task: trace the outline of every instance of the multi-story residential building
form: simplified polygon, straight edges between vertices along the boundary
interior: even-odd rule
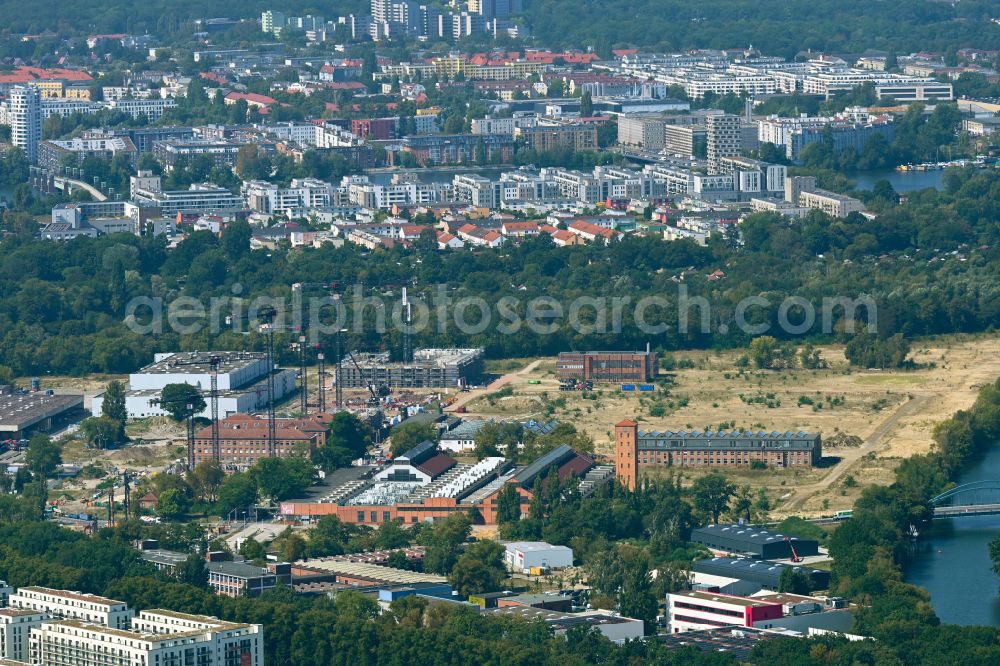
[[[453,178],[452,185],[454,196],[456,201],[468,203],[476,207],[493,209],[501,207],[501,184],[497,181],[493,181],[477,174],[456,174]]]
[[[401,143],[403,151],[412,154],[420,165],[439,164],[462,164],[475,161],[481,155],[477,155],[478,150],[482,151],[482,157],[489,162],[507,162],[512,158],[515,141],[512,136],[499,134],[457,134],[451,135],[409,136],[402,139]]]
[[[112,629],[126,629],[130,626],[134,613],[125,602],[110,599],[91,594],[40,587],[22,587],[9,597],[9,608],[34,611],[45,614],[49,617],[99,624]]]
[[[192,158],[198,156],[208,156],[214,166],[231,167],[235,165],[238,153],[244,144],[224,140],[196,139],[183,140],[177,139],[168,139],[163,141],[157,141],[153,147],[153,154],[164,167],[165,171],[170,171],[180,164],[188,164]]]
[[[775,468],[816,466],[822,456],[820,434],[802,432],[678,431],[640,431],[635,421],[623,421],[615,425],[616,455],[620,462],[627,462],[632,468],[641,465],[723,467],[747,467],[755,460]]]
[[[664,134],[665,123],[663,118],[658,116],[624,116],[618,119],[618,143],[622,145],[639,147],[649,150],[660,150],[664,148],[665,139]]]
[[[858,199],[828,191],[818,189],[811,191],[804,191],[799,194],[798,204],[803,207],[817,209],[833,217],[845,218],[854,212],[860,212],[864,210],[864,204]]]
[[[104,666],[134,666],[138,664],[195,664],[207,666],[261,666],[263,662],[263,629],[261,625],[233,623],[210,617],[189,615],[162,610],[140,612],[133,630],[114,629],[77,620],[47,622],[32,630],[30,637],[30,663],[51,666],[67,666],[83,664],[100,664]]]
[[[598,146],[597,129],[593,124],[569,123],[567,124],[539,125],[517,129],[515,135],[530,149],[538,151],[544,151],[568,147],[575,151],[596,150]]]
[[[738,156],[742,148],[742,121],[739,116],[725,114],[706,116],[706,152],[709,165],[709,174],[720,174],[720,165],[722,158]]]
[[[40,142],[38,150],[38,165],[55,169],[66,165],[67,161],[80,165],[88,157],[96,157],[101,159],[110,160],[119,155],[123,155],[129,162],[133,162],[137,151],[131,140],[126,137],[106,135],[100,132],[87,132],[81,136],[66,140],[48,140]]]
[[[42,98],[41,93],[37,87],[29,86],[16,86],[10,90],[8,119],[11,129],[11,137],[13,145],[22,149],[30,162],[35,163],[38,158],[38,146],[41,140],[42,110]]]
[[[760,141],[774,144],[785,149],[786,156],[793,160],[798,160],[803,149],[809,145],[830,138],[835,152],[851,149],[861,154],[870,139],[878,135],[886,139],[887,143],[894,139],[894,120],[889,114],[875,116],[860,108],[849,108],[842,114],[830,118],[816,117],[783,118],[771,117],[758,122],[758,137]]]
[[[174,99],[168,99],[151,98],[147,99],[124,99],[114,100],[106,103],[106,108],[123,112],[135,118],[145,116],[149,122],[154,122],[160,119],[167,110],[176,108],[177,104]]]
[[[287,188],[263,181],[244,181],[241,191],[252,211],[265,214],[283,213],[289,211],[305,211],[311,209],[327,207],[331,205],[333,188],[329,183],[311,178],[293,179]]]
[[[153,191],[141,188],[136,189],[134,195],[135,201],[151,207],[159,208],[164,216],[174,216],[178,213],[222,212],[243,212],[247,210],[246,201],[239,195],[234,195],[227,189],[204,183],[191,185],[188,190],[160,191]]]
[[[454,202],[452,186],[446,183],[420,183],[412,173],[406,177],[396,174],[388,186],[371,183],[367,176],[349,176],[342,179],[340,187],[334,191],[334,196],[345,195],[349,204],[371,209],[390,209],[394,206],[424,205]]]
[[[31,629],[40,626],[43,621],[49,618],[48,614],[40,611],[12,608],[0,608],[0,663],[6,660],[29,663],[29,638]]]
[[[297,455],[308,457],[312,450],[324,443],[329,430],[329,416],[313,415],[307,418],[296,419],[290,418],[276,419],[274,449],[270,448],[268,419],[246,414],[235,414],[221,420],[219,424],[220,462],[224,467],[232,469],[243,469],[251,467],[258,460],[269,457],[289,457]],[[213,459],[213,428],[207,427],[196,432],[194,439],[194,463]]]
[[[497,118],[487,117],[480,119],[473,119],[471,127],[473,134],[501,134],[514,135],[517,126],[514,118]]]
[[[705,157],[707,153],[707,127],[703,124],[669,124],[664,126],[664,150],[669,153],[686,157]]]
[[[356,136],[362,139],[373,140],[386,140],[396,138],[399,121],[398,117],[386,118],[358,119],[351,120],[351,132]]]

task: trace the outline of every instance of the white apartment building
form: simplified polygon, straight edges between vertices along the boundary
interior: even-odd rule
[[[823,190],[817,189],[813,191],[804,191],[799,194],[798,204],[803,207],[817,209],[834,217],[845,218],[852,212],[860,212],[865,209],[863,203],[858,199]]]
[[[312,123],[290,121],[271,125],[262,125],[258,127],[274,138],[280,140],[294,142],[299,144],[312,146],[316,144],[317,131],[318,127]]]
[[[452,186],[455,200],[471,204],[476,207],[487,208],[498,208],[501,204],[501,189],[500,184],[477,174],[456,174],[453,178]]]
[[[504,134],[513,136],[517,127],[516,119],[512,118],[495,118],[487,117],[472,120],[471,128],[473,134]]]
[[[123,99],[111,101],[106,103],[107,108],[124,112],[134,118],[144,115],[151,122],[158,120],[166,111],[177,106],[176,100],[170,99],[154,99]]]
[[[242,192],[250,209],[258,213],[267,214],[283,213],[290,210],[299,211],[330,206],[334,187],[330,184],[313,178],[292,179],[289,188],[282,188],[277,185],[263,181],[246,181],[242,187]]]
[[[621,116],[618,121],[618,143],[622,145],[641,147],[650,150],[659,150],[665,147],[665,122],[662,117],[634,116]]]
[[[0,664],[3,659],[27,663],[29,660],[29,639],[31,629],[39,626],[47,618],[47,614],[42,612],[9,608],[0,608]]]
[[[382,185],[371,183],[366,176],[353,176],[342,179],[341,188],[347,190],[349,204],[371,209],[391,209],[394,205],[403,206],[449,203],[454,201],[452,185],[444,183],[423,183],[413,180]]]
[[[136,187],[132,195],[136,202],[159,208],[164,216],[174,216],[178,213],[223,212],[237,212],[246,210],[246,203],[242,196],[232,194],[229,190],[210,184],[193,184],[186,190],[164,191],[154,191]]]
[[[314,131],[315,134],[313,142],[317,148],[326,148],[358,146],[364,143],[359,137],[347,130],[339,126],[325,123],[320,125],[316,125]]]
[[[113,629],[76,620],[66,620],[44,623],[30,632],[30,663],[48,666],[121,666],[183,664],[197,664],[201,666],[259,666],[263,664],[262,625],[230,623],[207,617],[192,616],[164,611],[147,611],[136,618],[136,629],[130,631]]]
[[[11,129],[12,143],[23,150],[31,164],[37,162],[38,146],[41,140],[42,110],[41,90],[32,86],[16,86],[10,90],[8,118]]]
[[[128,608],[125,602],[73,591],[58,590],[42,587],[22,587],[10,596],[9,603],[10,608],[34,611],[44,613],[51,617],[99,624],[114,629],[127,629],[130,625],[134,612]]]

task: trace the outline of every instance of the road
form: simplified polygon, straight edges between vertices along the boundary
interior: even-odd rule
[[[541,363],[543,359],[537,359],[518,371],[506,374],[500,377],[486,387],[472,390],[466,394],[461,394],[457,400],[445,409],[446,412],[455,412],[458,408],[468,404],[474,400],[496,391],[502,388],[519,376],[524,376],[534,371]]]
[[[935,394],[922,394],[911,399],[881,422],[859,447],[846,450],[841,459],[830,471],[825,477],[816,483],[798,487],[793,497],[785,504],[780,507],[781,512],[787,512],[800,508],[805,501],[817,493],[828,489],[844,475],[855,463],[868,454],[875,451],[883,439],[897,424],[902,417],[910,415],[923,407],[925,403],[934,398]]]

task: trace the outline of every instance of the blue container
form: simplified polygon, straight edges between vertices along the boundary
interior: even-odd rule
[[[649,392],[654,391],[655,387],[653,384],[640,384],[639,386],[639,390],[641,391],[645,391]]]
[[[625,384],[621,385],[621,390],[624,391],[634,391],[635,389],[635,385],[633,384]]]

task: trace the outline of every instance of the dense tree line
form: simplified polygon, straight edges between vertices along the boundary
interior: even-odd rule
[[[159,350],[220,348],[262,350],[266,341],[242,318],[228,325],[218,316],[216,333],[207,325],[193,333],[136,333],[126,325],[126,306],[134,297],[194,297],[231,299],[236,291],[246,304],[259,295],[290,297],[290,284],[301,282],[339,283],[345,291],[345,348],[401,350],[401,332],[375,333],[374,324],[398,299],[398,285],[410,284],[413,299],[432,304],[441,284],[454,302],[464,297],[480,297],[493,307],[493,325],[479,333],[464,334],[455,327],[453,307],[440,322],[437,308],[430,308],[427,328],[414,334],[418,345],[484,346],[491,357],[546,355],[573,348],[641,348],[648,341],[661,350],[717,346],[746,346],[753,336],[731,325],[722,333],[719,325],[733,323],[737,305],[748,295],[766,298],[746,311],[748,323],[770,325],[766,333],[780,340],[792,338],[778,326],[778,310],[787,296],[801,297],[814,306],[819,323],[806,333],[816,339],[849,339],[840,307],[829,311],[830,332],[820,336],[824,298],[871,296],[878,316],[859,306],[856,316],[876,320],[880,338],[981,331],[1000,325],[1000,289],[993,278],[1000,269],[1000,173],[967,170],[946,173],[944,191],[926,190],[909,194],[907,203],[875,202],[882,212],[872,221],[858,215],[834,220],[817,211],[795,222],[775,214],[751,214],[741,226],[741,237],[715,236],[705,248],[688,241],[667,242],[638,235],[610,244],[559,248],[543,237],[494,251],[444,252],[400,248],[372,253],[353,245],[292,251],[249,251],[249,226],[232,224],[220,238],[206,232],[193,233],[169,253],[162,239],[117,235],[52,244],[21,233],[0,241],[0,364],[18,375],[132,371]],[[567,306],[578,296],[602,298],[610,313],[611,298],[663,297],[644,312],[645,322],[667,324],[662,333],[643,333],[630,306],[623,309],[620,333],[608,315],[606,331],[574,329],[564,311],[551,334],[538,334],[525,325],[507,335],[498,331],[500,298],[514,299],[511,310],[524,322],[529,299],[550,296]],[[377,292],[386,298],[386,310],[356,306],[353,285],[360,285],[364,299]],[[690,299],[705,297],[710,306],[705,330],[698,305],[682,306],[680,281]],[[293,363],[287,334],[277,335],[277,349]],[[319,337],[328,358],[334,358],[333,336]],[[586,308],[580,314],[583,323],[598,323]],[[147,309],[136,310],[137,323],[146,323]],[[723,279],[708,279],[717,269],[726,273]],[[687,332],[679,326],[682,314],[689,319]],[[479,315],[468,311],[466,318],[475,324]],[[788,320],[801,322],[793,307]],[[323,322],[334,317],[323,309]]]
[[[554,0],[530,0],[525,3],[525,14],[534,34],[547,44],[558,44],[569,48],[592,47],[602,56],[609,56],[612,48],[631,45],[664,50],[695,48],[729,48],[752,45],[768,54],[779,54],[791,59],[801,51],[860,53],[869,48],[906,53],[922,50],[953,50],[969,43],[984,48],[997,48],[1000,38],[988,23],[994,17],[991,3],[986,0],[945,5],[939,3],[892,0],[874,5],[860,0],[786,3],[773,0],[750,4],[736,0],[718,0],[707,5],[659,0],[598,2],[594,0],[568,4]],[[602,16],[613,17],[613,20],[595,20]],[[579,20],[582,15],[594,20]]]

